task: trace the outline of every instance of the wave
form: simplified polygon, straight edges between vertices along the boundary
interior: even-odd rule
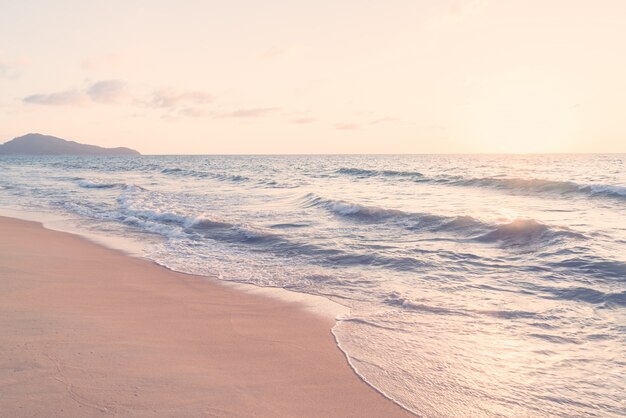
[[[118,197],[119,211],[118,221],[172,238],[182,237],[198,242],[209,240],[242,246],[249,250],[287,258],[300,257],[305,258],[317,265],[332,266],[370,266],[402,271],[411,271],[422,267],[423,263],[412,257],[389,256],[364,250],[344,250],[331,246],[312,243],[306,239],[301,239],[299,234],[289,233],[294,224],[279,224],[279,228],[266,228],[248,224],[208,217],[204,214],[193,215],[175,210],[166,210],[159,208],[162,197],[157,193],[133,188],[129,188]],[[276,229],[283,230],[279,233]]]
[[[337,200],[325,198],[312,193],[308,193],[300,199],[304,207],[319,207],[325,209],[338,216],[355,219],[374,221],[381,221],[390,218],[406,218],[420,215],[405,212],[395,209],[390,209],[373,206],[369,206],[342,200]]]
[[[604,259],[599,257],[589,256],[579,256],[577,257],[569,258],[555,262],[550,263],[549,267],[554,270],[562,270],[568,272],[573,271],[577,271],[588,277],[594,277],[600,279],[608,279],[620,281],[626,281],[626,263],[618,261]]]
[[[112,183],[100,181],[81,180],[77,183],[80,188],[97,189],[108,189],[112,188],[121,187],[125,185],[122,183]]]
[[[240,175],[233,175],[221,173],[214,173],[210,172],[193,170],[189,170],[181,168],[165,168],[160,170],[162,174],[179,176],[182,177],[207,178],[213,178],[218,180],[236,182],[240,182],[250,180],[248,177]]]
[[[463,215],[450,218],[443,218],[443,222],[439,222],[438,225],[433,227],[433,231],[460,231],[475,230],[480,229],[485,227],[485,224],[477,219],[467,215]]]
[[[311,226],[307,223],[278,223],[280,224],[275,224],[270,226],[271,228],[280,229],[297,228],[301,228]]]
[[[429,257],[422,257],[417,253],[406,255],[382,253],[370,246],[359,249],[342,249],[322,243],[314,243],[292,230],[305,225],[295,223],[270,225],[266,228],[209,216],[162,209],[160,203],[164,199],[154,192],[129,185],[118,199],[119,204],[118,221],[172,238],[182,237],[198,242],[210,240],[244,247],[251,251],[271,254],[280,258],[303,258],[316,265],[333,267],[366,266],[398,271],[422,271],[428,267]],[[318,206],[349,220],[356,216],[374,217],[382,222],[395,222],[405,220],[397,225],[416,230],[424,230],[429,236],[431,232],[443,232],[457,236],[455,240],[460,242],[464,240],[497,245],[504,247],[537,245],[546,246],[566,240],[585,239],[584,235],[567,229],[547,225],[532,219],[518,219],[504,224],[489,224],[468,216],[447,217],[430,214],[409,213],[396,210],[364,206],[343,202],[343,206],[330,199],[325,199],[313,194],[307,194],[304,199],[309,206]],[[623,280],[626,276],[626,265],[618,262],[580,258],[569,258],[545,266],[545,275],[576,271],[586,276],[593,276]],[[472,255],[464,254],[453,259],[459,263],[450,268],[466,269]],[[403,300],[401,304],[405,309],[420,310],[428,309],[418,303]],[[592,301],[589,295],[562,294],[557,297]],[[624,302],[624,295],[614,295],[602,301],[620,305]],[[446,257],[441,251],[437,251],[437,256]],[[479,229],[482,234],[474,234]]]
[[[505,178],[497,177],[475,178],[466,178],[455,176],[453,177],[440,177],[428,180],[432,183],[471,187],[482,187],[521,193],[531,194],[574,195],[581,195],[589,197],[605,197],[621,199],[626,199],[626,187],[616,185],[594,184],[581,184],[570,181],[560,181],[532,178],[528,179],[522,178]]]
[[[425,213],[406,212],[402,210],[363,205],[352,202],[324,198],[311,192],[300,199],[305,207],[318,207],[348,221],[382,224],[387,227],[400,228],[417,233],[433,233],[450,235],[456,238],[489,244],[497,244],[504,247],[536,245],[548,245],[567,240],[581,240],[587,238],[582,234],[565,228],[547,225],[533,219],[518,219],[502,224],[490,224],[467,215],[449,216]],[[127,217],[125,222],[137,222],[138,219],[167,224],[176,224],[186,232],[198,234],[211,239],[225,242],[264,245],[263,250],[279,254],[283,251],[289,254],[318,257],[334,265],[366,265],[388,267],[397,270],[412,270],[420,267],[422,263],[411,257],[387,257],[377,254],[346,252],[299,242],[294,234],[289,232],[293,228],[298,228],[305,225],[295,223],[277,224],[264,228],[201,216],[191,216],[170,211],[163,211],[153,208],[153,203],[137,207],[127,193],[123,193],[118,199],[122,214]],[[147,191],[130,185],[126,190],[132,193]],[[580,269],[591,268],[582,264]]]
[[[528,179],[522,178],[506,178],[494,177],[480,178],[442,177],[434,180],[434,182],[461,186],[484,187],[535,194],[557,194],[561,195],[582,194],[590,197],[599,196],[618,198],[626,198],[626,187],[614,185],[596,184],[581,184],[570,181],[560,181],[532,178]]]
[[[590,196],[607,197],[626,199],[626,186],[601,184],[581,184],[571,181],[562,181],[537,178],[493,177],[483,177],[441,176],[429,177],[419,172],[413,171],[374,170],[354,168],[339,168],[335,173],[362,178],[385,177],[396,177],[421,182],[446,185],[491,188],[531,194],[558,194],[562,195],[579,194]]]
[[[125,223],[142,227],[167,236],[185,236],[193,240],[210,239],[223,242],[245,244],[262,245],[266,251],[276,250],[274,252],[293,250],[296,246],[301,250],[306,250],[307,244],[298,245],[282,235],[261,227],[209,217],[204,214],[191,214],[173,209],[168,210],[161,207],[160,202],[164,199],[159,194],[139,188],[130,187],[116,199],[119,205],[119,219]]]
[[[564,228],[549,227],[549,226],[532,219],[517,219],[509,223],[499,225],[494,229],[487,233],[474,238],[474,240],[481,242],[501,242],[519,245],[524,244],[544,242],[551,242],[557,239],[567,238],[584,239],[584,234],[577,233]]]
[[[491,177],[483,178],[463,178],[454,177],[450,178],[444,178],[440,180],[443,182],[448,182],[454,185],[476,186],[481,187],[481,186],[518,191],[542,193],[550,192],[555,193],[574,193],[580,191],[581,186],[573,182],[561,181],[556,181],[540,179],[508,178]]]
[[[339,201],[330,201],[328,205],[329,210],[339,215],[364,218],[377,219],[381,219],[391,217],[402,217],[409,215],[399,210],[381,208],[372,206],[370,207],[357,204]]]
[[[124,207],[118,217],[121,222],[144,229],[149,232],[157,233],[168,238],[184,238],[196,241],[208,238],[213,240],[232,243],[259,244],[268,244],[277,239],[277,235],[260,230],[219,220],[209,219],[201,215],[195,216],[173,212],[131,207]]]
[[[533,219],[518,219],[502,224],[493,224],[481,221],[469,215],[449,216],[426,213],[406,212],[401,210],[369,206],[347,201],[328,199],[309,193],[302,198],[302,202],[307,207],[320,207],[340,217],[361,222],[378,223],[395,223],[399,226],[415,232],[427,232],[446,233],[464,236],[474,241],[486,243],[500,243],[504,245],[527,245],[537,243],[552,243],[558,240],[569,239],[587,239],[583,234],[564,228],[547,225]]]
[[[626,306],[626,291],[618,292],[603,292],[595,289],[579,286],[577,287],[553,288],[547,287],[543,289],[549,294],[549,299],[565,300],[583,302],[610,308],[616,306]]]
[[[415,179],[420,179],[424,177],[422,173],[415,171],[408,171],[386,170],[374,170],[354,168],[341,168],[335,171],[338,174],[348,175],[353,176],[366,178],[369,177],[397,177]]]
[[[166,174],[176,174],[185,172],[182,169],[178,168],[165,168],[161,170],[161,173]]]
[[[221,180],[236,182],[241,182],[250,180],[249,177],[244,176],[240,175],[217,174],[216,175],[215,173],[214,178]]]
[[[48,178],[61,181],[75,181],[86,180],[82,177],[74,176],[67,176],[61,175],[63,176],[51,176]]]
[[[135,185],[126,187],[124,193],[117,197],[121,218],[125,218],[131,222],[137,219],[168,224],[174,224],[184,228],[189,228],[196,227],[199,229],[203,229],[230,224],[208,219],[202,216],[192,216],[174,211],[169,211],[160,209],[157,203],[155,208],[155,203],[159,201],[158,194]]]
[[[257,177],[253,178],[239,174],[231,174],[218,172],[194,170],[190,170],[178,167],[170,167],[166,168],[154,167],[161,173],[170,176],[200,178],[208,178],[226,182],[237,183],[251,182],[252,183],[263,187],[274,188],[293,188],[298,187],[302,183],[294,183],[293,178],[286,182],[283,178],[280,183],[276,178],[268,177],[259,178]]]
[[[275,245],[284,244],[286,240],[281,235],[248,225],[232,223],[221,221],[208,220],[200,218],[193,222],[187,228],[186,232],[195,233],[200,233],[202,237],[224,242],[245,244],[258,246],[261,245],[269,248]]]
[[[608,185],[595,184],[593,185],[583,186],[583,190],[589,189],[591,194],[598,195],[602,195],[621,198],[626,198],[626,187],[622,186]]]

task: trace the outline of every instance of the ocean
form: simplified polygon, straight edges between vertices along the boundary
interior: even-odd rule
[[[89,232],[133,239],[141,244],[141,254],[173,270],[322,296],[351,309],[338,317],[332,332],[356,373],[386,396],[419,415],[429,417],[626,417],[626,155],[591,155],[421,155],[52,157],[0,157],[0,209],[60,215]]]

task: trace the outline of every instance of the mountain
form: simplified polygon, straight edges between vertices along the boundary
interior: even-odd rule
[[[33,133],[16,138],[0,145],[0,155],[90,155],[113,156],[134,156],[141,155],[138,151],[128,148],[123,147],[113,148],[105,148],[93,145],[82,144],[72,141],[68,141],[57,137]]]

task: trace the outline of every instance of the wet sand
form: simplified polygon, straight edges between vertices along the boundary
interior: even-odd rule
[[[78,236],[46,229],[36,223],[0,217],[0,410],[3,417],[69,417],[129,416],[224,417],[334,416],[377,417],[411,416],[358,378],[335,343],[330,330],[334,321],[304,310],[300,305],[241,291],[212,279],[173,272],[151,262],[100,246]]]

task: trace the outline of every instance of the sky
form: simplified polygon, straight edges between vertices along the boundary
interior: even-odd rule
[[[333,0],[233,0],[33,1],[0,0],[0,143],[32,131],[103,146],[128,146],[147,154],[456,153],[626,152],[626,3],[622,0],[465,0]]]

